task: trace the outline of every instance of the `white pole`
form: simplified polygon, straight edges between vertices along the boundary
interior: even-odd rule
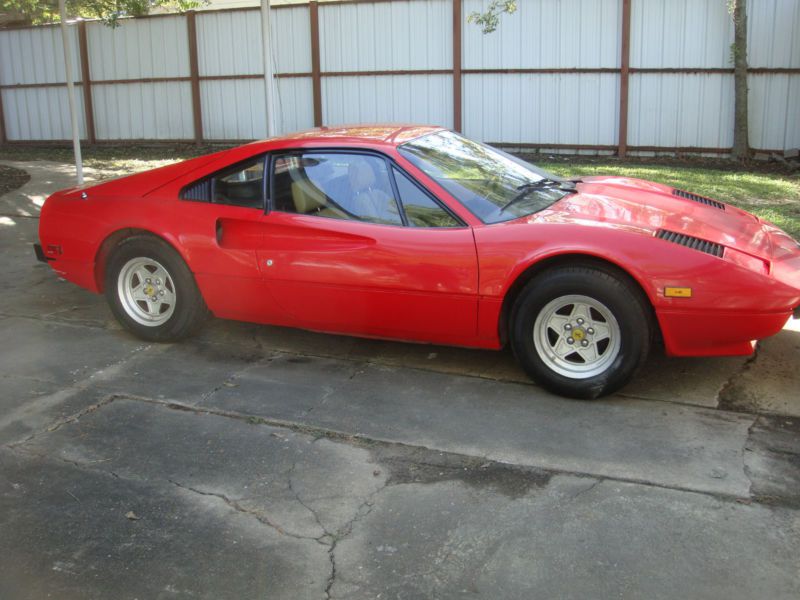
[[[272,50],[272,39],[270,23],[270,0],[261,0],[261,19],[262,41],[262,49],[264,68],[267,135],[270,137],[277,135],[277,130],[275,104],[275,99],[276,93],[275,89],[273,65],[272,59],[273,55]]]
[[[64,52],[65,70],[71,122],[72,137],[76,169],[77,184],[82,185],[84,181],[80,143],[77,112],[75,97],[74,82],[72,70],[72,60],[67,21],[67,15],[65,5],[65,0],[59,0],[60,22]]]

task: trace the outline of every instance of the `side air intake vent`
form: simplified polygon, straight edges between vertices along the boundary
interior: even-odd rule
[[[702,196],[678,189],[673,189],[672,194],[676,196],[691,200],[700,203],[710,206],[712,206],[720,210],[725,210],[725,205],[722,203]]]
[[[722,245],[695,237],[679,233],[666,230],[658,230],[656,237],[671,242],[721,258],[723,256],[724,248]]]

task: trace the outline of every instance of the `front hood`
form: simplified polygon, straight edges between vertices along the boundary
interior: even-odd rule
[[[633,230],[652,236],[657,230],[666,230],[691,236],[726,246],[766,259],[775,259],[772,236],[776,229],[751,214],[734,207],[699,197],[689,198],[677,195],[673,187],[646,181],[620,177],[590,177],[577,184],[578,193],[567,196],[546,210],[536,214],[532,220],[538,222],[569,222]]]

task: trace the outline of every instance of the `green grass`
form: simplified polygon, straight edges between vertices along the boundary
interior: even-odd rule
[[[699,194],[743,208],[777,225],[800,240],[800,174],[788,175],[783,166],[770,163],[754,163],[743,166],[729,161],[700,159],[695,161],[670,159],[648,159],[626,162],[611,158],[569,157],[558,158],[537,156],[531,158],[532,162],[561,176],[616,175],[633,177],[655,181]],[[112,175],[144,170],[174,161],[220,150],[222,146],[197,146],[186,144],[171,146],[97,146],[83,148],[85,165]],[[7,147],[0,147],[0,160],[49,160],[67,162],[73,160],[71,147],[50,148],[46,147]]]

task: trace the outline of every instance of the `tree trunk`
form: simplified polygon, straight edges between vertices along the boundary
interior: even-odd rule
[[[748,66],[747,53],[747,23],[746,0],[733,0],[734,42],[732,50],[734,62],[734,85],[735,89],[733,157],[742,160],[748,159],[750,153],[748,127],[748,91],[747,70]]]

